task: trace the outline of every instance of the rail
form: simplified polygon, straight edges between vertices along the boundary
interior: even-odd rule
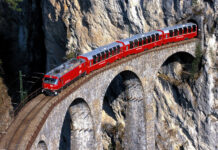
[[[22,111],[22,109],[24,106],[25,105],[32,99],[39,95],[41,92],[41,88],[39,88],[30,94],[22,101],[21,102],[16,108],[14,111],[14,116],[15,118],[21,109]]]

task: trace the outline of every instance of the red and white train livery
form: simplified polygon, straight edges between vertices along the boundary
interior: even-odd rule
[[[169,43],[181,41],[193,38],[197,36],[197,25],[193,23],[185,23],[187,24],[182,24],[164,28],[159,30],[138,34],[129,38],[120,40],[104,46],[98,48],[92,51],[71,59],[57,67],[53,69],[49,72],[44,75],[42,86],[42,91],[48,95],[56,95],[65,87],[80,77],[90,73],[91,72],[107,65],[108,64],[112,63],[118,59],[121,59],[126,56],[139,53],[153,48],[154,47],[163,45]]]

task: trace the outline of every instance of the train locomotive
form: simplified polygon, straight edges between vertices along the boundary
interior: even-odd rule
[[[101,68],[107,65],[112,63],[117,60],[128,56],[129,55],[136,54],[145,51],[147,51],[157,46],[164,45],[168,43],[177,42],[196,37],[198,29],[196,24],[192,23],[187,23],[185,24],[175,25],[175,26],[163,28],[162,29],[140,34],[135,35],[129,38],[120,40],[101,47],[87,53],[80,55],[76,58],[73,58],[69,60],[45,74],[43,78],[42,88],[42,92],[48,95],[58,95],[62,89],[70,84],[79,78],[86,75],[93,71]]]

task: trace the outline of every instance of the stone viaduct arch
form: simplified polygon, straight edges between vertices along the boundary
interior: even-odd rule
[[[121,149],[127,147],[130,149],[145,149],[146,141],[145,125],[144,98],[144,93],[141,81],[135,73],[131,71],[127,70],[120,73],[114,78],[109,86],[105,95],[103,103],[102,118],[102,141],[104,149],[109,149],[110,146],[116,149]]]
[[[121,63],[98,73],[87,81],[78,87],[75,91],[68,95],[64,96],[64,92],[57,97],[54,97],[54,101],[60,98],[61,100],[49,113],[32,144],[30,149],[37,149],[41,145],[46,145],[46,149],[68,149],[62,145],[63,143],[71,147],[71,149],[82,149],[86,148],[99,150],[103,149],[102,141],[105,140],[103,136],[104,132],[104,127],[107,121],[114,123],[120,130],[116,130],[118,139],[123,135],[124,138],[114,145],[117,146],[122,145],[126,149],[131,149],[135,146],[139,149],[155,149],[154,126],[154,105],[152,91],[154,87],[154,81],[157,77],[158,70],[160,69],[164,62],[174,54],[180,54],[182,59],[184,53],[194,56],[195,48],[198,40],[192,40],[184,44],[176,44],[173,46],[168,46],[157,48],[148,52],[131,56],[128,57],[127,61],[120,60]],[[115,97],[108,99],[109,92],[115,92],[110,88],[117,85],[123,85],[123,89],[115,93]],[[19,140],[23,143],[19,144],[23,150],[29,144],[29,140]],[[114,110],[112,114],[106,108]],[[122,102],[127,103],[126,105],[122,106]],[[82,138],[81,135],[85,135],[86,139]],[[37,129],[32,128],[33,132]],[[122,108],[116,110],[117,107]],[[108,120],[103,117],[109,118]],[[119,80],[120,77],[123,80]]]
[[[64,120],[67,111],[72,104],[77,98],[81,98],[86,103],[90,110],[90,116],[92,116],[93,122],[93,134],[95,137],[95,141],[93,145],[93,149],[103,149],[102,140],[104,140],[102,137],[102,114],[105,109],[103,105],[105,102],[105,98],[107,94],[108,90],[110,90],[110,86],[116,78],[123,78],[127,81],[122,83],[125,85],[124,91],[130,101],[131,98],[136,101],[139,99],[139,105],[131,104],[128,106],[135,109],[131,109],[132,113],[125,115],[132,117],[133,114],[137,116],[137,110],[139,114],[144,114],[140,121],[145,123],[140,123],[138,128],[142,129],[140,132],[144,133],[141,139],[134,138],[134,134],[130,132],[125,134],[134,139],[124,139],[123,144],[127,147],[125,143],[133,142],[132,146],[133,145],[141,140],[143,140],[146,145],[141,145],[141,147],[145,147],[148,149],[153,149],[154,145],[153,116],[153,108],[152,110],[153,103],[151,91],[154,83],[152,82],[156,77],[157,73],[159,69],[166,60],[171,56],[176,53],[181,56],[181,58],[188,56],[194,55],[195,45],[196,47],[196,41],[188,44],[183,45],[179,45],[175,47],[168,48],[162,51],[154,51],[131,60],[120,65],[105,71],[97,75],[88,82],[83,85],[77,90],[67,97],[66,99],[56,106],[49,116],[37,137],[35,143],[32,147],[33,150],[37,142],[43,139],[48,146],[48,149],[57,149],[60,145],[59,141],[60,141],[61,130]],[[125,73],[129,75],[132,80],[136,80],[139,82],[134,82],[141,87],[142,95],[134,95],[134,91],[133,93],[131,87],[136,85],[132,85],[130,80],[125,79]],[[137,123],[133,121],[129,123],[128,129],[131,129],[132,127],[131,123],[135,125]],[[116,116],[114,113],[111,117],[112,118]],[[143,131],[142,126],[145,126]],[[46,135],[49,133],[50,136]],[[141,98],[143,100],[140,102]]]

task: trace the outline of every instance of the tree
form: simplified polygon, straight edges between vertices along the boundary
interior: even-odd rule
[[[24,0],[5,0],[7,4],[8,4],[10,8],[14,10],[19,12],[23,10],[20,8],[19,7],[19,3],[23,1]]]

